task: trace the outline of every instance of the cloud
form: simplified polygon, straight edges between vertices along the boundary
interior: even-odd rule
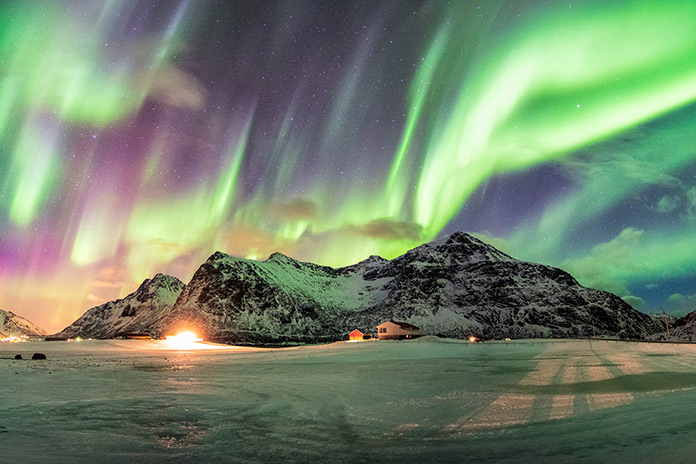
[[[161,251],[169,252],[177,254],[181,254],[190,248],[190,244],[184,244],[177,242],[167,240],[160,238],[149,239],[146,243],[151,247],[157,249]]]
[[[203,88],[196,78],[191,75],[172,66],[163,66],[153,72],[148,81],[149,97],[161,103],[175,107],[193,110],[199,110],[203,108],[205,103],[205,92]]]
[[[119,288],[119,289],[123,286],[124,282],[122,281],[115,281],[97,280],[93,280],[90,284],[91,289],[92,288]]]
[[[98,271],[94,279],[89,283],[90,287],[96,289],[96,288],[119,289],[124,285],[125,277],[126,273],[124,269],[113,267],[105,267]]]
[[[680,206],[681,202],[680,198],[677,196],[670,196],[666,195],[661,198],[657,203],[656,208],[659,212],[664,213],[670,213],[677,209]]]
[[[678,304],[685,302],[684,301],[688,298],[683,295],[679,293],[677,293],[670,295],[667,299],[668,304],[669,303]]]
[[[145,39],[124,44],[123,52],[128,54],[134,70],[132,80],[137,88],[145,92],[150,99],[169,106],[195,111],[204,109],[206,93],[204,86],[196,76],[178,67],[173,63],[176,53],[183,50],[183,44],[172,41],[163,42],[159,40]],[[164,50],[168,51],[162,56]]]
[[[88,292],[84,300],[90,305],[95,305],[124,296],[121,294],[126,287],[127,274],[126,269],[114,266],[109,267],[104,267],[99,270],[94,277],[88,284]]]
[[[665,300],[664,308],[668,313],[677,314],[685,314],[696,310],[696,294],[686,295],[678,293],[673,293]]]
[[[104,299],[94,293],[90,293],[85,297],[85,301],[86,301],[90,304],[100,304],[104,302]]]
[[[686,193],[686,197],[688,212],[689,217],[693,217],[696,216],[696,187],[691,187]]]
[[[295,198],[287,201],[279,201],[274,203],[271,207],[271,212],[281,219],[291,221],[308,221],[318,218],[319,208],[318,204],[310,200],[301,198]]]
[[[631,295],[627,295],[622,297],[623,300],[637,310],[641,310],[647,308],[645,300],[637,296]]]
[[[656,211],[663,213],[670,213],[680,209],[680,214],[684,214],[689,218],[696,217],[696,185],[686,190],[674,195],[666,195],[661,198],[656,205]]]
[[[229,231],[224,238],[224,252],[233,256],[244,257],[250,257],[254,259],[264,259],[274,252],[280,252],[289,256],[297,256],[296,242],[281,239],[273,233],[265,231],[261,229],[249,226],[237,226]]]
[[[620,296],[630,294],[627,287],[627,281],[631,276],[640,275],[643,271],[643,264],[636,259],[634,251],[641,247],[644,231],[632,227],[624,229],[614,240],[596,245],[589,254],[581,258],[566,260],[561,267],[569,272],[580,281],[583,285],[611,292]]]
[[[364,236],[371,238],[391,240],[402,240],[415,241],[420,240],[423,230],[422,225],[415,223],[384,218],[374,220],[362,225],[353,225],[349,226],[349,230]]]

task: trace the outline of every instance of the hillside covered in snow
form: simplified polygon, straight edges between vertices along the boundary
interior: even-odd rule
[[[571,275],[559,269],[517,260],[464,233],[456,233],[441,240],[422,245],[391,261],[375,256],[357,264],[337,269],[298,261],[276,252],[263,262],[232,257],[221,252],[215,253],[200,267],[179,297],[171,312],[155,324],[154,332],[160,335],[181,328],[193,328],[210,340],[231,343],[313,342],[340,339],[355,328],[374,334],[376,325],[390,319],[408,322],[420,327],[429,334],[458,338],[473,336],[498,338],[569,337],[593,335],[607,335],[628,338],[641,338],[660,330],[659,322],[635,310],[615,295],[581,286]]]
[[[159,337],[184,329],[196,331],[208,340],[236,344],[312,343],[343,339],[354,329],[374,334],[376,325],[388,320],[397,320],[420,326],[426,334],[455,338],[481,337],[492,338],[558,338],[594,335],[627,338],[642,338],[664,330],[659,320],[634,310],[616,295],[581,286],[571,275],[557,268],[517,260],[463,232],[420,246],[393,260],[373,256],[357,264],[341,268],[334,268],[298,261],[276,252],[264,261],[241,259],[217,251],[199,268],[187,286],[174,277],[161,274],[147,280],[133,293],[124,298],[95,307],[56,335],[60,337],[111,338],[130,332],[144,332]]]
[[[12,336],[16,337],[24,335],[30,337],[45,335],[45,331],[28,320],[9,311],[0,310],[0,338],[3,338]]]
[[[183,289],[184,285],[180,280],[172,276],[162,274],[158,274],[151,279],[146,279],[136,291],[122,299],[111,301],[90,309],[73,323],[53,336],[67,338],[81,337],[86,338],[112,338],[130,332],[149,333],[154,323],[170,312]]]

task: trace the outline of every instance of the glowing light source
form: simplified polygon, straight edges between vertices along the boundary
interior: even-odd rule
[[[166,340],[167,344],[176,349],[195,349],[198,342],[200,342],[203,340],[197,334],[191,331],[185,331],[177,333],[179,334],[166,336]]]
[[[22,335],[18,336],[10,336],[0,339],[0,342],[7,343],[12,343],[25,342],[29,341],[29,338],[25,335]]]

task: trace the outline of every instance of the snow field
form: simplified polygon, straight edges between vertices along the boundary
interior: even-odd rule
[[[173,350],[162,341],[43,342],[0,345],[0,450],[5,462],[39,463],[122,462],[506,462],[690,462],[696,447],[696,417],[690,408],[696,398],[696,345],[643,344],[605,341],[532,341],[473,344],[429,338],[412,341],[345,343],[284,349],[258,349],[197,344],[194,350]],[[28,361],[34,351],[48,354],[47,361]],[[20,352],[26,360],[11,359]]]

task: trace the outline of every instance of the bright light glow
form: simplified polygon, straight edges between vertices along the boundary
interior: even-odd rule
[[[23,335],[19,336],[10,336],[0,339],[0,342],[7,343],[12,343],[25,342],[29,341],[27,336],[26,335]]]
[[[166,340],[167,344],[173,348],[180,349],[196,349],[198,342],[202,342],[202,338],[199,338],[195,332],[189,331],[185,331],[177,333],[179,334],[166,336]]]
[[[166,337],[167,340],[187,342],[200,341],[203,339],[197,337],[195,333],[190,331],[186,331],[180,333],[176,335]]]
[[[477,342],[479,340],[475,337],[471,336],[469,339],[470,342],[473,343]]]

